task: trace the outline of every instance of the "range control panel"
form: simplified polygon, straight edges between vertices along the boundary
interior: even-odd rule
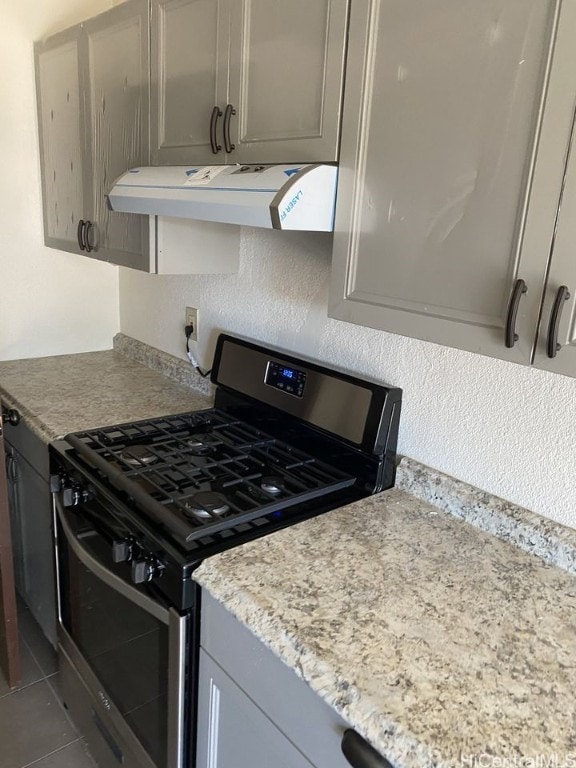
[[[265,383],[270,386],[294,396],[302,398],[304,391],[306,380],[306,374],[304,371],[272,361],[268,361],[265,377]]]

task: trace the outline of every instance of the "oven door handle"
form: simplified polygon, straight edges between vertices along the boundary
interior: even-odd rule
[[[112,589],[125,597],[164,624],[168,626],[170,617],[169,610],[119,577],[103,565],[81,545],[67,521],[62,506],[55,497],[55,509],[69,546],[78,559],[87,568]]]

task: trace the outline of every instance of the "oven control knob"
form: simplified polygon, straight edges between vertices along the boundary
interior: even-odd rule
[[[88,501],[92,497],[89,491],[77,485],[72,486],[64,487],[62,491],[62,501],[64,507],[73,507]]]
[[[133,541],[130,539],[120,539],[118,540],[114,540],[112,546],[112,558],[114,563],[130,562],[133,554]]]
[[[131,566],[131,575],[133,583],[138,584],[146,583],[152,581],[155,577],[159,576],[164,569],[164,566],[155,558],[140,558],[132,560]]]

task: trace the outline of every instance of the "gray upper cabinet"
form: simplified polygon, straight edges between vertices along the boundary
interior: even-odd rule
[[[546,283],[549,264],[561,263],[559,252],[550,260],[576,100],[576,53],[571,34],[576,25],[576,3],[572,0],[497,0],[465,6],[458,0],[437,0],[427,3],[374,0],[352,6],[332,279],[329,315],[335,318],[524,363],[532,362],[543,295],[547,307],[557,285],[567,283],[568,276],[554,278],[555,265]],[[574,215],[561,218],[558,237],[574,241]],[[575,313],[566,305],[560,329],[561,343],[566,343]],[[575,267],[570,267],[571,277],[576,293]]]
[[[224,109],[228,100],[229,9],[227,0],[152,0],[151,110],[152,164],[196,164],[222,162],[223,152],[221,128]],[[216,156],[212,154],[211,133],[216,148],[220,147]]]
[[[44,228],[45,242],[48,246],[79,253],[78,226],[86,211],[83,186],[84,176],[84,160],[83,141],[84,131],[82,98],[80,85],[79,52],[81,28],[77,27],[51,38],[45,43],[36,45],[36,71],[40,133]]]
[[[106,203],[106,195],[116,178],[130,168],[147,163],[149,142],[148,130],[149,36],[148,9],[146,0],[132,0],[90,20],[84,24],[84,87],[88,151],[87,156],[91,171],[85,175],[85,196],[90,212],[90,226],[86,236],[95,256],[123,266],[146,269],[149,262],[148,217],[111,212]]]
[[[242,31],[232,36],[230,63],[230,104],[234,111],[229,116],[233,163],[237,155],[241,163],[307,162],[334,161],[338,159],[341,102],[346,45],[347,7],[345,0],[293,0],[289,3],[278,0],[244,0],[233,5],[232,29]]]
[[[193,164],[301,162],[333,161],[338,159],[340,117],[347,30],[347,0],[296,0],[288,5],[277,0],[152,0],[152,164]]]
[[[540,368],[567,375],[576,376],[576,176],[576,132],[573,130],[569,155],[559,208],[549,273],[543,300],[543,309],[537,344],[534,364]],[[565,74],[574,80],[574,69]]]
[[[43,194],[45,243],[49,246],[148,271],[150,267],[148,217],[111,213],[107,208],[105,196],[115,178],[134,165],[147,164],[149,156],[148,118],[149,46],[148,0],[129,0],[122,5],[35,45],[37,89]]]

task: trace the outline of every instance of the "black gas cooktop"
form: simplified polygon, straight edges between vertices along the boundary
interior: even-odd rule
[[[144,514],[166,528],[183,544],[205,536],[353,485],[356,478],[289,444],[224,412],[211,410],[165,417],[85,431],[68,436],[67,440],[85,461],[87,470],[111,487],[136,496]]]
[[[401,390],[357,377],[231,336],[219,336],[211,379],[216,386],[214,408],[71,433],[51,446],[51,481],[61,509],[80,510],[110,543],[115,562],[148,563],[146,570],[134,566],[133,580],[156,580],[166,588],[170,572],[178,581],[207,556],[392,486],[394,482]]]

